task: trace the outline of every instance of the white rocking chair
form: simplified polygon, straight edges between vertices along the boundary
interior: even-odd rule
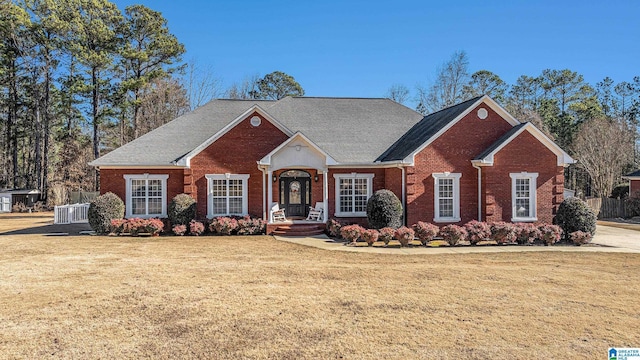
[[[322,221],[323,219],[323,211],[324,203],[322,202],[316,202],[315,206],[314,207],[310,207],[310,210],[308,216],[305,220],[312,221]]]
[[[286,217],[285,216],[285,209],[281,209],[279,208],[279,204],[276,202],[272,204],[271,211],[271,216],[272,222],[283,222],[287,221]]]

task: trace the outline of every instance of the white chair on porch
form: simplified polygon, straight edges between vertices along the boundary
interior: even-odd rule
[[[322,202],[316,202],[315,206],[314,207],[310,207],[310,210],[308,216],[305,220],[312,221],[322,221],[323,219],[323,213],[324,203]]]
[[[285,216],[285,209],[281,209],[279,208],[279,204],[276,202],[274,202],[271,207],[271,216],[272,222],[286,222],[287,220]]]

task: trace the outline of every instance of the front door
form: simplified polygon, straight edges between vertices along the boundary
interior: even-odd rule
[[[306,217],[309,209],[311,184],[309,177],[281,177],[281,198],[283,201],[283,206],[287,217]]]

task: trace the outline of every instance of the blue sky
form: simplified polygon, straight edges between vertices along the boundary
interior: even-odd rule
[[[521,75],[538,76],[543,69],[570,69],[583,75],[593,85],[608,75],[616,81],[630,81],[640,73],[640,0],[581,1],[445,1],[406,0],[386,1],[315,0],[273,1],[120,0],[115,2],[121,9],[130,4],[141,3],[160,12],[168,19],[170,29],[187,48],[184,60],[194,59],[201,66],[210,66],[224,88],[250,75],[263,75],[278,70],[293,75],[309,96],[383,97],[392,84],[404,84],[413,91],[416,85],[427,85],[434,79],[437,68],[450,58],[455,51],[465,51],[470,61],[469,72],[485,69],[492,71],[511,85]]]

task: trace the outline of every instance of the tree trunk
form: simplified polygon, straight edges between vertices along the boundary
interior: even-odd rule
[[[93,129],[93,150],[94,160],[98,158],[100,154],[99,149],[99,119],[98,108],[99,104],[98,77],[98,71],[95,67],[92,70],[92,107]],[[94,187],[95,191],[99,191],[99,172],[94,168],[95,176],[95,185]]]

